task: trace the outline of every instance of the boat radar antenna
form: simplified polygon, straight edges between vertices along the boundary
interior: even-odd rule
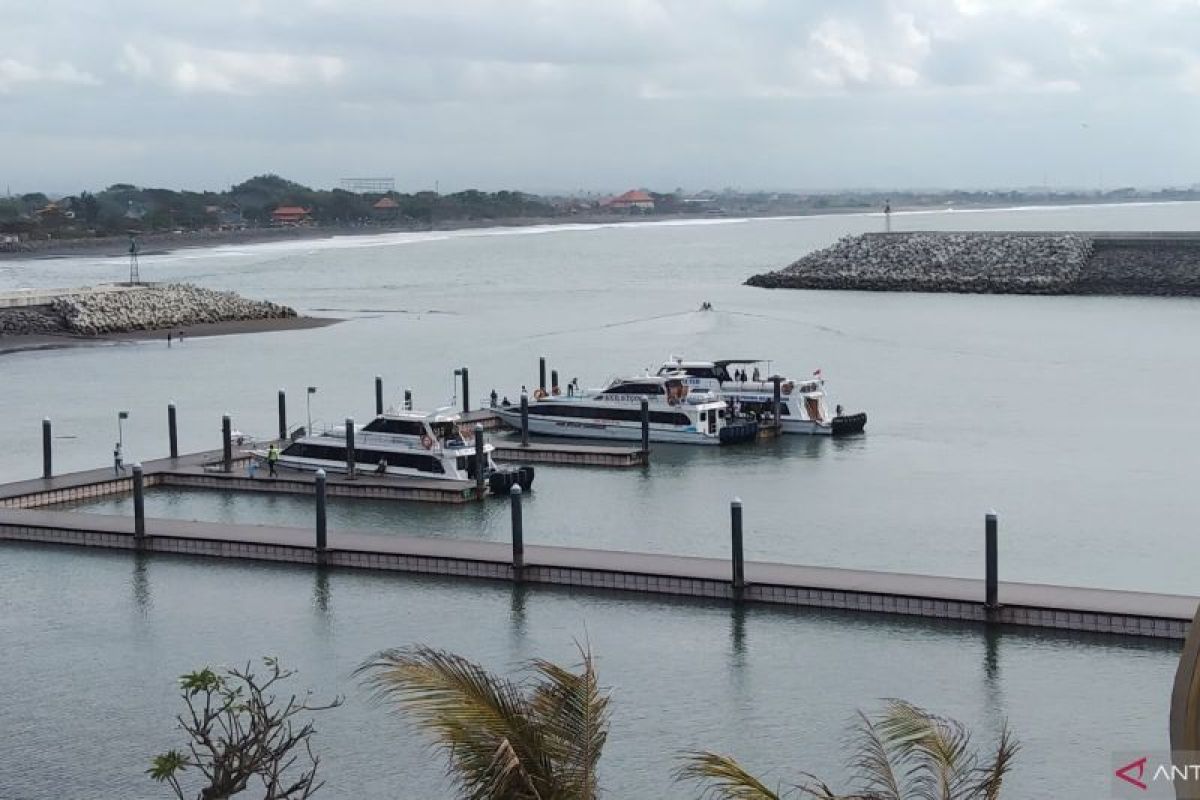
[[[135,235],[131,232],[129,235],[129,249],[130,263],[129,284],[136,285],[140,284],[140,279],[138,257],[138,247]]]

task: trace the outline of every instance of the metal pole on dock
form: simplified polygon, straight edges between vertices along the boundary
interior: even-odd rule
[[[482,426],[477,424],[474,428],[476,495],[478,500],[483,500],[485,495],[484,488],[484,483],[486,459],[484,452],[484,434]]]
[[[316,516],[315,522],[316,546],[319,557],[326,550],[327,542],[326,497],[326,472],[322,469],[318,469],[315,474]]]
[[[778,429],[781,424],[781,378],[778,374],[771,378],[773,385],[773,406],[774,422]]]
[[[985,609],[990,612],[999,609],[998,594],[998,518],[996,512],[990,510],[985,517],[985,577]]]
[[[529,410],[528,397],[527,393],[523,392],[520,399],[521,415],[521,447],[529,447]]]
[[[136,546],[141,547],[145,538],[144,478],[143,466],[139,463],[135,463],[132,467],[133,499],[134,507],[134,534]]]
[[[545,391],[546,387],[546,357],[539,357],[539,388]]]
[[[167,410],[168,432],[170,456],[173,459],[177,459],[179,454],[178,449],[177,422],[176,407],[174,403],[169,403]]]
[[[404,394],[404,406],[405,410],[411,411],[413,407],[412,396],[412,389],[405,389]]]
[[[52,431],[50,418],[47,417],[42,420],[42,440],[43,462],[43,478],[48,479],[52,477]]]
[[[648,398],[642,397],[640,405],[641,415],[641,448],[644,453],[649,453],[649,422],[650,418],[649,409]]]
[[[745,586],[744,567],[742,500],[736,496],[731,503],[732,565],[732,584],[735,600],[740,600]]]
[[[354,419],[349,417],[345,421],[345,442],[347,474],[348,478],[352,479],[355,477],[356,465]]]
[[[381,376],[377,375],[375,377],[375,399],[376,415],[382,415],[384,411],[383,386],[383,381]]]
[[[227,473],[232,472],[232,429],[230,416],[227,414],[222,416],[222,432],[223,442],[222,457],[223,471]]]
[[[523,526],[522,511],[522,490],[519,485],[515,485],[510,489],[511,507],[512,551],[512,563],[514,580],[521,581],[524,562]]]
[[[278,438],[281,440],[286,440],[287,436],[286,396],[284,388],[278,389]],[[305,432],[311,434],[311,430]]]
[[[559,392],[559,387],[558,370],[551,370],[551,393],[557,395]]]
[[[461,367],[463,397],[462,398],[462,410],[464,414],[470,412],[469,387],[469,371],[467,366]]]

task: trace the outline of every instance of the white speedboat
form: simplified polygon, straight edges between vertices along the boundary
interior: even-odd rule
[[[354,425],[354,454],[355,472],[360,475],[417,477],[445,480],[474,480],[480,465],[493,493],[505,493],[516,483],[526,490],[530,488],[534,474],[533,467],[509,468],[497,466],[492,457],[494,445],[484,444],[482,455],[477,456],[472,432],[464,428],[461,416],[450,409],[441,409],[432,413],[392,409],[363,425]],[[299,437],[284,446],[277,461],[277,468],[312,472],[321,469],[331,473],[347,473],[346,426],[341,425]],[[256,449],[251,452],[259,460],[266,462],[268,449]]]
[[[632,441],[640,441],[642,433],[641,400],[647,398],[649,414],[649,439],[653,442],[713,445],[752,440],[757,436],[757,424],[735,422],[730,416],[726,402],[710,392],[692,390],[680,377],[646,376],[613,380],[606,388],[575,394],[547,394],[539,389],[529,400],[528,421],[530,433],[541,435]],[[519,428],[522,422],[519,404],[493,408],[508,425]]]
[[[746,359],[708,361],[690,361],[674,358],[663,363],[658,372],[658,376],[679,378],[694,390],[706,390],[734,403],[739,412],[773,415],[774,389],[773,378],[765,373],[766,361]],[[828,406],[824,380],[818,370],[812,377],[800,380],[781,378],[781,396],[780,421],[783,432],[813,435],[838,435],[863,432],[867,421],[866,413],[843,414],[840,404],[831,412]]]

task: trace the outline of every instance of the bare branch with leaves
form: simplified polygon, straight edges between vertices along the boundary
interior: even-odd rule
[[[168,785],[179,800],[224,800],[252,787],[261,787],[263,800],[305,800],[313,796],[324,784],[316,779],[320,760],[311,747],[315,729],[311,719],[298,720],[301,715],[333,708],[343,703],[340,696],[325,704],[312,704],[308,693],[283,700],[275,694],[276,686],[296,673],[281,666],[277,658],[263,658],[264,675],[255,674],[249,663],[243,668],[226,669],[218,672],[208,667],[180,676],[179,683],[186,710],[176,718],[190,740],[185,749],[172,749],[155,757],[147,774],[156,781]],[[188,780],[187,771],[192,769],[199,780]],[[186,787],[190,784],[200,784],[192,790]]]

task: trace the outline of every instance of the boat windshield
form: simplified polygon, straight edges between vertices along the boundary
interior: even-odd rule
[[[461,440],[458,428],[453,422],[435,422],[430,424],[435,436],[440,440],[447,441]]]

